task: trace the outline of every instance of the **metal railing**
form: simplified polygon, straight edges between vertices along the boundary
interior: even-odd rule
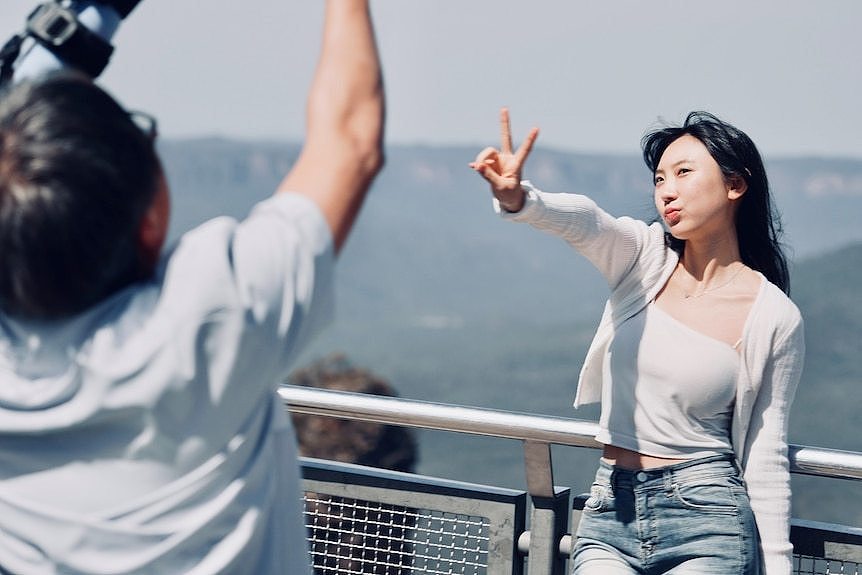
[[[594,439],[599,425],[594,422],[550,416],[529,414],[387,397],[287,386],[278,391],[290,412],[367,421],[371,422],[520,440],[528,442],[594,448],[602,447]],[[791,473],[846,479],[862,479],[862,453],[790,444]]]
[[[579,517],[578,496],[572,500],[569,490],[554,487],[550,445],[559,445],[592,448],[602,447],[594,440],[598,424],[588,421],[369,395],[287,386],[278,391],[290,412],[517,440],[523,441],[527,486],[531,502],[529,529],[511,523],[518,550],[526,559],[531,575],[564,573],[573,540],[569,527],[576,524]],[[794,520],[793,533],[795,573],[862,573],[862,529]],[[862,481],[862,453],[794,445],[790,445],[790,461],[792,473]],[[423,480],[404,505],[415,506],[426,499],[422,494],[439,480]],[[519,573],[523,566],[516,562],[511,569],[463,571],[473,573]],[[363,497],[384,504],[389,500],[366,493]],[[406,569],[390,572],[402,574],[423,572]],[[403,481],[411,481],[403,478],[398,480],[399,489],[404,488]],[[362,500],[354,493],[350,500]],[[321,488],[319,482],[311,491]],[[357,475],[347,481],[357,481]]]

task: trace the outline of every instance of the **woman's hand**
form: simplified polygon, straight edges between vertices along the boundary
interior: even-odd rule
[[[538,128],[532,128],[525,139],[516,152],[512,152],[512,142],[508,109],[503,108],[500,115],[501,125],[501,150],[489,147],[480,152],[474,162],[468,164],[491,184],[491,190],[503,209],[510,212],[516,212],[522,209],[525,199],[525,193],[520,185],[522,168],[530,152],[539,132]]]

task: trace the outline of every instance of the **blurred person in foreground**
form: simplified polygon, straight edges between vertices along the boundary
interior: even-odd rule
[[[172,248],[164,249],[170,208],[169,193],[150,130],[141,131],[140,121],[84,76],[66,72],[16,85],[0,101],[0,440],[0,571],[19,573],[213,573],[294,574],[311,573],[303,524],[294,434],[275,391],[301,346],[322,328],[330,315],[333,266],[371,183],[382,165],[383,87],[367,0],[327,1],[322,50],[308,100],[306,141],[297,161],[271,198],[259,203],[243,222],[218,217],[185,234]]]

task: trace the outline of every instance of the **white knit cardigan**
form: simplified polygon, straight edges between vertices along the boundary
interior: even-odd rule
[[[731,432],[732,445],[743,472],[760,537],[765,575],[789,575],[792,571],[792,546],[789,540],[790,508],[790,479],[786,440],[789,410],[802,370],[804,354],[803,322],[798,309],[778,287],[764,278],[745,325]],[[495,210],[506,219],[527,223],[562,238],[593,263],[609,283],[611,293],[598,329],[581,369],[574,407],[601,400],[602,362],[617,327],[645,307],[667,282],[678,262],[678,255],[666,246],[663,227],[658,223],[650,225],[628,217],[614,218],[602,210],[590,199],[582,195],[543,193],[524,180],[527,199],[521,211],[514,213],[503,212],[495,199]]]

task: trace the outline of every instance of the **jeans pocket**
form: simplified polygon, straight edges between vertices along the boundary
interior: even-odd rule
[[[673,486],[674,497],[683,507],[703,512],[710,512],[726,514],[734,514],[738,512],[736,499],[731,486],[711,483],[678,483]]]
[[[589,498],[584,502],[584,511],[589,512],[600,512],[605,508],[610,489],[609,485],[599,482],[594,482],[591,486]]]

